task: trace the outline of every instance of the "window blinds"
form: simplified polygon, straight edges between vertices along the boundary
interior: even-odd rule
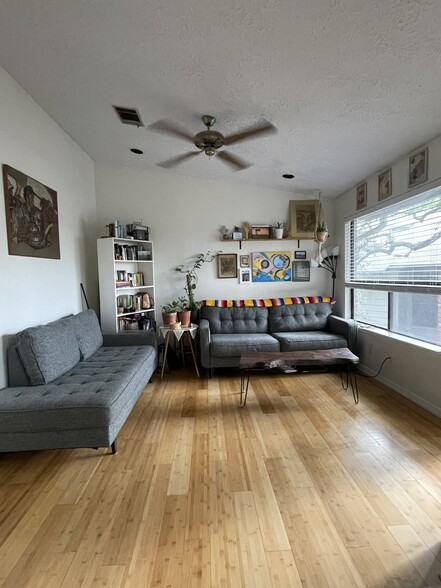
[[[345,277],[347,286],[352,287],[396,291],[416,291],[440,293],[441,289],[441,186],[420,195],[361,216],[347,222],[345,226]]]

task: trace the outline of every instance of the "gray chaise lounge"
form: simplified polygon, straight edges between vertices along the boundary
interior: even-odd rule
[[[150,379],[157,365],[156,337],[153,331],[138,334],[102,335],[96,315],[91,309],[47,324],[27,329],[18,334],[16,344],[8,349],[9,382],[11,387],[0,390],[0,452],[8,452],[41,449],[88,447],[112,447],[112,452],[116,453],[116,437],[145,386]]]

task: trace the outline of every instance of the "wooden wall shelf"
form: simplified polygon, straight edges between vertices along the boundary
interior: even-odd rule
[[[227,239],[220,241],[224,243],[229,242],[239,243],[239,249],[242,249],[242,242],[247,242],[262,243],[272,241],[270,242],[277,241],[277,242],[284,241],[297,241],[297,248],[300,248],[300,240],[289,237],[285,237],[281,239],[269,238],[261,238],[255,239],[257,238],[239,239]]]

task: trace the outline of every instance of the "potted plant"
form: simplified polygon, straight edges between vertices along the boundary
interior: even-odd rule
[[[162,317],[164,325],[169,325],[177,322],[177,311],[179,306],[178,301],[173,300],[173,301],[162,304]]]
[[[180,322],[182,327],[189,326],[191,321],[191,313],[190,304],[188,299],[184,297],[180,297],[177,302],[177,318],[178,322]]]
[[[204,263],[211,263],[220,251],[214,252],[209,251],[206,253],[197,254],[194,260],[187,266],[183,264],[175,268],[175,270],[184,274],[185,274],[186,284],[184,288],[187,295],[188,303],[188,307],[191,312],[191,322],[193,323],[197,322],[197,318],[198,310],[200,306],[199,302],[196,302],[194,296],[194,291],[198,282],[197,271]]]
[[[323,243],[327,240],[328,236],[328,230],[326,224],[323,222],[320,223],[319,222],[315,231],[315,240],[319,243]]]
[[[275,240],[276,239],[282,239],[284,230],[283,227],[283,222],[276,222],[277,226],[278,227],[273,227],[273,232]]]

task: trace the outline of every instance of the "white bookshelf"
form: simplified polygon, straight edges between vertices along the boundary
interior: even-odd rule
[[[101,319],[101,326],[103,333],[113,333],[120,332],[122,323],[127,324],[135,314],[146,313],[145,317],[156,321],[155,304],[156,300],[155,291],[154,254],[152,242],[132,239],[102,238],[97,241]],[[142,308],[128,311],[126,307],[123,312],[118,311],[118,301],[125,297],[126,301],[133,300],[133,295],[147,293],[151,302],[151,308]],[[117,287],[117,281],[124,273],[127,277],[142,274],[143,278],[143,285],[129,285],[122,287]],[[115,259],[115,252],[117,248],[124,256],[129,257],[134,250],[147,252],[148,259]],[[136,333],[136,330],[130,330],[126,332]]]

